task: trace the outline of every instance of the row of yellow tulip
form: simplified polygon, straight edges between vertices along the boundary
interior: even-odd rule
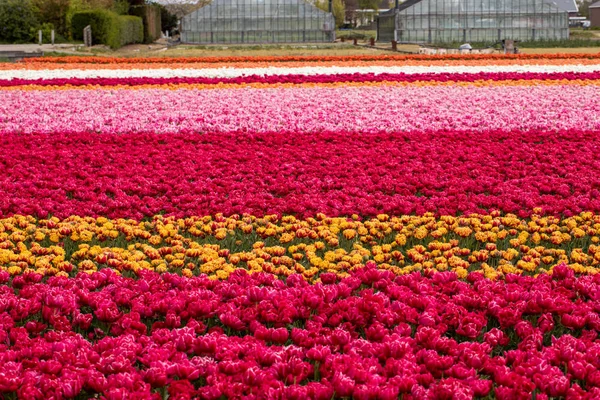
[[[74,216],[64,220],[53,218],[39,220],[29,216],[16,216],[0,220],[0,268],[14,275],[33,271],[46,275],[73,275],[80,271],[90,272],[103,268],[112,268],[122,273],[134,275],[141,270],[150,269],[160,272],[176,272],[187,276],[206,274],[216,279],[224,279],[238,267],[254,272],[268,272],[283,277],[298,273],[315,282],[321,272],[334,272],[341,276],[370,262],[399,274],[420,270],[454,271],[462,278],[470,271],[479,271],[489,278],[495,279],[508,273],[535,274],[550,272],[555,265],[566,263],[578,273],[593,274],[600,270],[600,215],[590,213],[564,218],[534,214],[531,218],[521,219],[509,214],[492,213],[488,215],[448,216],[396,216],[380,215],[373,219],[361,220],[357,215],[350,218],[329,218],[319,213],[316,218],[300,219],[293,216],[209,216],[180,219],[158,216],[149,221],[84,217]]]

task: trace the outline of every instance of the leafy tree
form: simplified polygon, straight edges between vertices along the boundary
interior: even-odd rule
[[[178,18],[181,18],[206,5],[210,4],[212,0],[160,0],[160,2],[170,13],[174,15]]]
[[[379,5],[380,1],[376,0],[358,0],[358,8],[363,10],[367,10],[371,9],[374,10],[378,10]]]
[[[589,18],[589,6],[597,0],[583,0],[579,2],[578,1],[580,15]]]
[[[44,24],[51,24],[59,35],[67,36],[69,32],[69,27],[67,24],[67,15],[71,4],[71,0],[32,0],[32,3],[35,8],[38,21]]]
[[[332,7],[332,13],[335,19],[336,26],[338,28],[344,24],[345,16],[345,6],[342,0],[333,0]],[[317,0],[314,5],[319,8],[325,11],[329,12],[329,0]]]
[[[126,0],[113,0],[113,4],[111,8],[111,10],[120,15],[127,15],[129,11],[130,7],[130,3]]]
[[[153,4],[159,8],[161,12],[161,27],[163,31],[171,32],[178,27],[178,18],[175,14],[170,12],[163,4],[153,1],[148,4]]]
[[[12,43],[23,43],[30,42],[34,39],[39,22],[36,17],[34,6],[30,0],[0,0],[0,41]]]

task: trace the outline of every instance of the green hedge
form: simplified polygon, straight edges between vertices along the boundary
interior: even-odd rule
[[[144,40],[144,28],[143,23],[141,18],[134,16],[118,16],[118,20],[120,28],[120,34],[121,46],[132,43],[142,43]]]
[[[336,39],[353,40],[353,39],[362,40],[368,40],[371,38],[376,38],[376,31],[370,30],[336,30]]]
[[[104,44],[114,49],[119,48],[126,44],[143,42],[144,36],[142,19],[134,16],[121,16],[113,12],[106,10],[90,10],[75,13],[71,20],[72,35],[75,40],[83,40],[83,29],[90,24],[92,31],[92,42],[95,44]]]

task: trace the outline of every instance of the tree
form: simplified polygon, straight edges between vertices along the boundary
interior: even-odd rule
[[[71,0],[33,0],[32,3],[36,10],[37,19],[42,23],[52,24],[58,34],[65,36],[67,36],[69,32],[69,27],[67,24],[67,15],[71,5]]]
[[[362,10],[370,10],[368,9],[374,10],[378,10],[379,5],[380,1],[376,0],[358,0],[358,8]]]
[[[589,18],[589,6],[597,0],[583,0],[578,2],[580,15],[584,17]]]
[[[345,16],[345,6],[342,0],[333,0],[332,7],[332,13],[334,17],[336,25],[338,28],[344,24]],[[322,10],[329,12],[329,0],[318,0],[313,4]]]
[[[171,32],[178,27],[178,16],[172,13],[162,4],[158,2],[153,1],[149,3],[159,7],[161,14],[161,27],[163,31]]]
[[[212,0],[155,0],[162,4],[170,13],[174,15],[179,19],[206,5],[210,4]]]
[[[39,22],[36,17],[34,7],[31,0],[0,0],[0,42],[21,43],[31,42],[35,37]]]

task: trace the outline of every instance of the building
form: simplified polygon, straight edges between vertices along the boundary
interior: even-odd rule
[[[579,8],[575,0],[550,0],[550,2],[554,3],[558,8],[564,11],[568,12],[569,17],[575,17],[579,16]]]
[[[333,15],[318,8],[302,0],[216,0],[184,17],[181,24],[181,39],[183,43],[203,44],[270,43],[316,42],[331,42],[335,40],[335,21]]]
[[[590,27],[600,27],[600,1],[599,1],[589,6],[589,13]]]
[[[414,43],[454,44],[459,43],[494,43],[506,39],[521,41],[546,40],[562,40],[569,39],[568,12],[558,7],[557,0],[408,0],[389,12],[380,14],[378,19],[377,34],[378,41],[392,41]]]
[[[581,17],[579,13],[579,6],[575,0],[551,0],[556,6],[562,10],[567,12],[569,16],[569,27],[580,27],[586,19],[585,17]]]

